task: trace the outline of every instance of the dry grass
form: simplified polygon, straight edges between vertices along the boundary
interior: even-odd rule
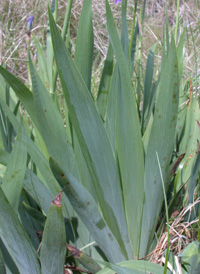
[[[172,213],[171,218],[169,225],[169,249],[172,253],[174,258],[174,264],[176,267],[176,271],[169,261],[167,262],[167,266],[171,273],[176,274],[182,274],[182,267],[179,255],[188,244],[196,240],[198,235],[198,225],[199,221],[198,216],[195,220],[193,217],[191,222],[190,217],[192,211],[195,212],[195,206],[200,203],[200,196],[195,201],[184,208],[180,211],[176,211]],[[161,265],[165,265],[165,253],[167,248],[168,242],[168,234],[167,230],[162,232],[155,249],[149,254],[142,259],[147,259],[154,263]],[[195,224],[195,229],[194,227]]]
[[[45,45],[46,29],[48,20],[47,13],[47,2],[37,0],[33,1],[21,0],[23,1],[2,0],[0,6],[1,21],[0,24],[0,63],[6,65],[8,69],[18,76],[25,82],[27,78],[26,59],[26,22],[31,13],[34,15],[33,33],[40,38],[41,42]],[[181,1],[179,13],[180,19],[180,33],[185,26],[187,30],[187,39],[185,57],[185,65],[187,69],[187,73],[192,75],[193,78],[200,70],[196,68],[199,61],[199,52],[200,36],[199,32],[200,22],[200,1],[192,0]],[[165,0],[153,0],[147,2],[146,12],[143,31],[143,41],[142,48],[144,64],[149,50],[154,43],[161,44],[162,39],[163,27],[165,16],[164,10]],[[108,35],[106,29],[105,8],[104,1],[93,0],[93,18],[95,42],[95,56],[97,60],[95,70],[98,76],[98,70],[101,69],[101,64],[106,54],[108,43]],[[82,1],[78,0],[74,0],[71,18],[71,38],[75,41],[77,27],[82,5]],[[168,5],[167,7],[170,25],[173,30],[176,17],[176,7],[173,1],[167,1]],[[58,16],[59,20],[58,24],[62,25],[67,4],[67,0],[59,2]],[[110,1],[115,19],[118,26],[120,27],[120,8],[121,4],[114,5],[114,1]],[[131,28],[134,9],[134,1],[128,0],[128,17],[129,27]],[[137,12],[137,17],[140,18],[140,10],[143,1],[139,1]],[[160,54],[158,51],[157,59],[160,60]]]
[[[181,273],[181,265],[180,260],[178,256],[181,252],[188,244],[197,239],[198,233],[198,225],[199,221],[198,216],[190,218],[193,211],[196,215],[195,208],[200,202],[200,196],[195,201],[187,206],[181,210],[174,211],[171,215],[170,219],[169,228],[169,250],[173,253],[177,269],[176,273],[168,261],[168,267],[174,274]],[[168,231],[163,231],[154,250],[149,254],[141,259],[150,259],[150,261],[161,265],[165,263],[165,252],[167,248],[168,240]]]
[[[193,225],[199,222],[198,218],[190,220],[190,215],[195,206],[200,203],[200,196],[198,199],[181,210],[180,212],[178,211],[173,212],[169,226],[170,226],[170,250],[173,251],[173,255],[177,255],[191,242],[198,238],[197,237],[198,229],[193,227]],[[164,252],[167,247],[168,236],[166,231],[161,235],[161,237],[155,249],[152,253],[151,260],[157,263],[160,263],[162,259]]]

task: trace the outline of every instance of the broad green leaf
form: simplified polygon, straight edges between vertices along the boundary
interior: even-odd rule
[[[0,76],[0,92],[3,97],[4,95],[4,100],[5,98],[5,94],[6,86],[6,82],[2,76]]]
[[[23,200],[22,205],[23,207],[26,212],[31,218],[33,221],[33,223],[35,219],[40,225],[42,227],[45,222],[45,217],[42,212],[38,210],[38,209],[31,206],[24,201]]]
[[[189,273],[193,274],[197,274],[199,273],[200,265],[200,254],[193,256],[192,257],[190,261],[191,268],[191,272]]]
[[[73,133],[74,145],[74,151],[78,168],[80,176],[81,183],[82,183],[85,188],[86,186],[86,188],[94,198],[95,200],[97,199],[91,176],[86,163],[80,146],[75,132]]]
[[[138,244],[140,232],[142,210],[144,195],[144,182],[143,178],[144,174],[144,162],[143,147],[139,119],[131,82],[129,71],[116,28],[114,24],[114,20],[107,0],[106,3],[107,25],[110,38],[116,57],[120,75],[120,85],[117,104],[116,127],[116,142],[119,165],[120,165],[120,170],[122,181],[122,185],[126,215],[129,233],[133,248],[133,256],[137,255]]]
[[[117,273],[124,274],[140,274],[143,272],[136,270],[132,270],[128,268],[116,265],[110,263],[105,261],[106,262],[102,262],[103,265],[108,266],[106,267],[112,270],[112,271],[103,270],[97,273],[106,274],[113,274]]]
[[[71,122],[69,117],[67,105],[65,101],[64,101],[65,119],[66,131],[68,135],[70,143],[71,145],[73,142],[73,130]]]
[[[115,237],[107,225],[99,211],[98,207],[95,201],[88,191],[68,172],[60,169],[60,168],[54,160],[50,158],[50,165],[56,179],[57,179],[71,203],[73,207],[87,228],[90,232],[94,239],[106,256],[111,262],[115,262],[123,260],[124,256],[120,247]]]
[[[2,253],[3,259],[5,264],[6,270],[6,274],[11,274],[15,273],[16,274],[20,274],[18,269],[17,268],[17,267],[9,253],[2,241],[0,237],[0,249]]]
[[[113,156],[111,146],[102,121],[92,98],[78,70],[65,46],[65,45],[58,31],[51,14],[49,14],[52,38],[55,57],[62,86],[65,97],[68,107],[70,118],[74,128],[92,179],[94,188],[105,220],[118,241],[124,252],[126,257],[130,250],[130,244],[126,226],[126,224],[119,184],[119,174],[117,168],[117,164]],[[104,151],[104,154],[100,152]]]
[[[27,147],[31,157],[39,170],[41,175],[44,179],[45,184],[47,185],[53,195],[54,195],[60,191],[60,189],[55,179],[54,178],[49,166],[48,161],[43,155],[40,151],[34,144],[30,138],[28,138],[27,143]]]
[[[148,250],[148,243],[150,243],[153,237],[163,199],[163,193],[161,179],[156,154],[157,151],[160,162],[163,179],[166,185],[170,170],[169,171],[169,166],[174,145],[176,124],[178,109],[179,87],[178,68],[176,50],[173,38],[168,55],[166,59],[166,62],[161,72],[160,81],[158,88],[158,93],[150,136],[145,161],[145,202],[143,212],[142,230],[141,235],[140,256],[144,256]]]
[[[184,54],[185,38],[185,34],[186,30],[184,29],[183,33],[181,35],[177,48],[177,55],[178,63],[179,73],[179,77],[181,77],[183,69],[184,61]]]
[[[153,114],[151,113],[146,129],[143,136],[143,140],[144,152],[146,156],[149,141],[151,130],[153,122]]]
[[[0,95],[0,99],[1,105],[0,110],[1,112],[1,136],[3,140],[4,144],[4,149],[5,147],[6,151],[11,152],[13,143],[15,139],[16,135],[16,131],[14,129],[12,124],[7,117],[6,114],[5,108],[2,105],[5,105],[7,110],[8,108],[10,112],[12,109],[8,103],[4,101],[3,96]],[[20,101],[18,101],[12,113],[17,117],[18,108],[19,108]]]
[[[163,39],[162,48],[161,63],[161,71],[162,71],[164,66],[166,62],[166,58],[168,53],[168,48],[166,51],[166,42],[165,31],[163,27]]]
[[[50,204],[53,198],[53,196],[50,192],[48,188],[44,185],[34,173],[27,168],[26,169],[26,173],[25,175],[23,187],[29,195],[31,195],[40,207],[47,214],[49,207]],[[22,200],[20,203],[19,210],[20,218],[23,225],[27,232],[30,237],[34,247],[37,249],[39,245],[38,238],[35,232],[35,228],[33,231],[33,223],[31,219],[27,216],[22,207]],[[6,152],[7,151],[0,150],[0,163],[6,166],[8,165],[11,156],[10,153]],[[37,218],[38,220],[38,215]]]
[[[63,216],[61,204],[62,192],[60,192],[54,199],[51,204],[48,212],[47,219],[45,223],[41,245],[40,256],[41,266],[43,274],[64,274],[64,267],[66,251],[67,250],[66,245],[66,238],[64,218]]]
[[[49,90],[49,80],[47,70],[47,64],[46,57],[44,53],[44,51],[41,45],[35,36],[33,35],[34,42],[36,46],[37,51],[37,55],[39,68],[39,73],[40,77],[44,84],[47,90]]]
[[[113,73],[113,49],[110,43],[109,44],[109,45],[106,58],[104,62],[104,67],[102,73],[99,87],[98,91],[97,100],[97,104],[99,112],[102,118],[104,119],[105,117],[107,106],[108,99],[110,87],[110,85]]]
[[[131,73],[131,67],[130,63],[131,63],[130,59],[129,50],[129,40],[128,31],[127,18],[127,2],[126,0],[122,0],[122,7],[121,11],[122,23],[121,40],[122,45],[123,49],[127,64],[127,66]]]
[[[199,243],[195,241],[194,241],[187,246],[186,246],[179,256],[180,258],[181,256],[181,262],[184,263],[185,267],[187,270],[186,274],[187,273],[193,274],[197,274],[199,273],[200,263],[200,256],[199,247]]]
[[[72,174],[76,177],[79,178],[78,172],[73,151],[72,146],[71,148],[70,142],[63,124],[62,118],[55,104],[51,99],[49,94],[39,77],[34,67],[29,56],[29,62],[32,81],[32,85],[33,91],[35,108],[37,115],[38,125],[38,129],[44,140],[48,150],[49,154],[63,167],[67,167]]]
[[[67,6],[64,22],[62,32],[62,37],[65,42],[65,38],[67,37],[65,37],[67,33],[70,20],[70,17],[72,5],[73,0],[69,0],[67,4]]]
[[[156,93],[159,82],[160,79],[156,80],[158,81],[152,83],[151,95],[150,97],[149,108],[148,112],[149,110],[149,116],[151,116],[152,112],[153,112],[156,99]]]
[[[144,86],[143,99],[142,115],[141,122],[142,129],[144,132],[145,125],[145,121],[147,125],[147,118],[149,115],[150,99],[151,101],[152,93],[151,95],[152,87],[153,74],[154,66],[154,56],[156,45],[156,44],[150,49],[150,53],[149,51],[146,67],[145,78]]]
[[[75,62],[89,90],[91,89],[92,64],[93,60],[93,42],[94,38],[93,35],[92,14],[92,0],[84,0],[80,18],[78,27],[78,31],[76,41],[75,58]]]
[[[194,192],[198,181],[198,177],[200,169],[200,152],[198,152],[198,156],[197,156],[196,160],[192,169],[191,176],[189,183],[189,189],[188,193],[189,197],[188,198],[190,203],[193,203],[194,199]]]
[[[9,84],[8,86],[5,80],[2,76],[1,74],[0,79],[0,96],[2,96],[3,100],[8,103],[8,95],[7,93],[8,87],[9,89],[9,105],[12,111],[13,111],[17,103],[17,99],[13,92],[12,93],[12,89],[9,88],[11,86]],[[2,67],[4,67],[3,65]]]
[[[32,121],[36,126],[36,127],[38,126],[37,121],[37,114],[34,106],[33,95],[31,91],[19,80],[12,74],[6,70],[1,66],[0,67],[0,72],[4,78],[12,88],[15,93],[19,99],[22,103],[26,110],[30,116],[32,120]]]
[[[182,143],[184,129],[185,127],[185,123],[187,111],[187,107],[186,102],[187,101],[186,94],[184,94],[184,91],[180,84],[179,91],[180,89],[179,94],[180,94],[179,99],[179,104],[177,120],[176,131],[176,137],[178,145],[180,146],[181,141]]]
[[[14,140],[16,134],[14,130],[12,125],[5,115],[3,109],[0,108],[1,116],[0,122],[1,132],[1,138],[3,142],[5,149],[9,152],[11,152],[12,148],[12,144]],[[8,108],[12,109],[11,102],[11,90],[8,84],[6,82],[5,92],[6,96],[5,97],[5,103],[10,107]],[[17,115],[19,105],[19,101],[18,101],[13,111],[14,114]],[[3,97],[5,96],[0,95],[0,96],[4,101]]]
[[[92,0],[83,0],[83,5],[79,22],[76,42],[76,46],[74,60],[87,87],[91,91],[92,64],[93,62],[93,36],[92,13]],[[95,199],[95,192],[93,186],[91,177],[79,144],[75,130],[73,133],[73,141],[74,151],[78,168],[79,170],[82,184],[84,185],[93,196]],[[87,39],[84,38],[87,37]]]
[[[27,150],[37,167],[40,172],[40,176],[44,179],[44,182],[54,196],[59,192],[60,192],[60,188],[51,171],[49,165],[48,161],[38,148],[27,134],[26,133]],[[6,115],[7,115],[15,130],[16,131],[18,131],[19,127],[19,123],[16,118],[14,114],[12,113],[7,105],[1,101],[1,104]],[[63,199],[66,205],[67,205],[67,209],[63,207],[63,210],[66,216],[70,216],[69,215],[68,211],[70,211],[70,215],[73,215],[73,211],[67,199],[64,197]],[[36,122],[37,124],[37,120],[36,118]],[[6,160],[5,157],[4,160]]]
[[[8,163],[10,157],[10,153],[4,150],[5,149],[0,149],[0,162],[1,164],[6,166]]]
[[[15,210],[17,213],[20,200],[21,193],[24,181],[25,172],[26,170],[27,148],[26,143],[25,130],[22,124],[20,125],[18,133],[17,138],[14,144],[14,147],[11,153],[9,163],[8,163],[5,175],[3,179],[2,186],[1,186],[6,196],[14,210]]]
[[[46,214],[47,214],[48,210],[52,200],[53,200],[53,195],[43,182],[31,171],[28,168],[26,171],[24,182],[24,188],[31,196],[37,203]]]
[[[180,147],[179,150],[180,154],[185,153],[187,153],[186,154],[182,163],[184,163],[181,173],[181,175],[177,184],[178,189],[179,188],[181,184],[185,183],[190,179],[192,172],[194,164],[195,163],[199,147],[200,136],[199,132],[200,132],[198,124],[199,119],[200,115],[200,109],[198,101],[198,98],[194,98],[192,92],[192,90],[190,90],[191,95],[188,103],[187,106],[185,122],[184,123],[183,136],[180,143]],[[190,196],[191,198],[191,193]]]
[[[99,262],[106,266],[107,268],[104,269],[97,273],[100,274],[113,274],[117,272],[118,273],[123,274],[121,273],[128,274],[137,274],[146,273],[159,274],[163,273],[164,267],[161,266],[154,263],[152,263],[142,260],[130,260],[122,262],[121,262],[116,265],[106,262]],[[168,274],[172,273],[168,270],[167,273]],[[114,270],[115,272],[112,271]]]
[[[36,231],[42,231],[42,226],[36,226],[35,223],[36,223],[34,219],[26,212],[24,207],[23,205],[23,201],[24,203],[22,196],[21,199],[19,206],[18,212],[20,220],[27,234],[28,235],[35,250],[37,250],[39,246],[40,242],[37,234]],[[26,198],[24,194],[23,196]]]
[[[25,274],[29,273],[38,274],[40,273],[40,269],[38,260],[36,256],[36,253],[32,245],[17,216],[14,212],[1,188],[0,189],[0,219],[4,221],[0,223],[0,236],[5,246],[13,259],[21,274]]]
[[[4,262],[3,255],[0,249],[0,273],[2,274],[6,274],[6,268]]]
[[[166,30],[165,28],[166,34],[166,44],[167,52],[169,52],[170,42],[169,37],[170,33],[169,28],[169,23],[167,9],[166,11],[166,22],[165,20],[166,26]],[[162,36],[165,37],[165,34]],[[164,39],[164,43],[165,45],[165,41]]]
[[[188,86],[191,85],[191,81],[190,79],[190,84],[187,80],[185,87],[183,86],[182,82],[180,82],[179,89],[179,105],[177,121],[176,130],[177,137],[176,137],[179,147],[180,143],[178,142],[180,142],[183,136],[183,133],[185,125],[185,119],[187,111],[187,108],[186,103],[187,99],[185,89],[189,90],[188,89]],[[184,30],[180,38],[177,48],[177,56],[179,72],[179,78],[181,79],[183,69],[184,61],[184,56],[185,36],[185,30]]]
[[[2,109],[0,109],[0,123],[1,137],[2,147],[3,147],[7,150],[5,151],[9,151],[10,150],[8,146],[8,138],[6,130],[6,119],[4,113]]]
[[[179,256],[180,258],[181,256],[181,259],[188,262],[189,263],[190,258],[195,255],[198,255],[199,253],[199,243],[195,241],[192,242],[183,249]]]
[[[116,157],[116,132],[115,132],[117,120],[117,111],[118,113],[117,104],[117,95],[119,94],[120,84],[120,78],[119,69],[117,65],[116,65],[114,69],[111,81],[110,88],[108,96],[107,108],[106,110],[105,123],[106,131],[108,135],[115,157]]]
[[[135,58],[136,46],[137,39],[139,32],[139,26],[138,22],[137,22],[134,30],[132,43],[131,46],[131,60],[132,70],[133,72],[134,63],[135,59],[133,58]]]
[[[48,23],[47,31],[46,42],[46,50],[47,70],[49,82],[49,89],[51,94],[53,91],[53,79],[54,73],[53,66],[54,68],[53,63],[54,57],[52,43],[50,31],[49,22]],[[55,21],[56,20],[56,16],[55,3],[57,1],[53,0],[51,4],[51,11],[54,16]]]
[[[89,256],[85,253],[79,250],[75,247],[71,245],[68,245],[67,247],[70,252],[75,259],[85,267],[88,271],[92,273],[96,273],[101,270],[101,268],[99,264],[95,261],[94,261],[92,257]]]

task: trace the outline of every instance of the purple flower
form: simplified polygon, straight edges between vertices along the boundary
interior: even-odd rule
[[[122,1],[123,0],[115,0],[115,4],[116,4]]]
[[[30,15],[30,16],[27,21],[27,32],[29,36],[32,28],[33,20],[34,19],[33,15]]]

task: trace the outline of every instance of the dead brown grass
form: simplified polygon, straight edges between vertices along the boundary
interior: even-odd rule
[[[198,217],[190,219],[191,213],[195,211],[195,206],[200,203],[200,196],[195,201],[187,206],[181,210],[174,211],[171,216],[169,226],[170,230],[169,231],[170,243],[169,248],[173,253],[176,259],[177,269],[180,263],[177,257],[181,252],[188,244],[197,239],[198,229],[198,225],[199,221]],[[161,264],[165,263],[165,258],[164,254],[167,248],[168,238],[168,234],[167,230],[162,232],[155,249],[149,254],[145,258],[145,259],[149,258],[151,262],[158,263],[156,264]]]

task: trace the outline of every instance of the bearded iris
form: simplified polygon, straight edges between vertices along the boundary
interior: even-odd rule
[[[29,36],[32,28],[33,20],[34,19],[33,15],[30,15],[30,16],[27,21],[27,33]]]

